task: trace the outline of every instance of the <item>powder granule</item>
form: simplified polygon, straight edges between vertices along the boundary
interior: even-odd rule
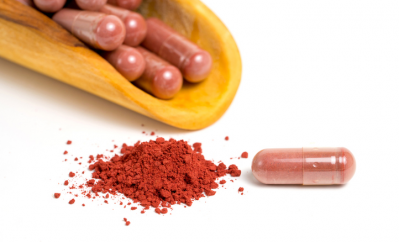
[[[248,158],[248,152],[244,152],[241,154],[241,158]]]
[[[201,153],[200,144],[196,143],[195,152],[188,143],[182,140],[178,141],[171,139],[167,141],[163,138],[157,138],[156,141],[142,142],[138,142],[133,146],[123,145],[121,150],[122,156],[116,155],[107,163],[101,159],[89,166],[89,170],[95,170],[91,176],[95,179],[89,180],[86,185],[91,187],[92,191],[96,193],[100,192],[114,194],[121,193],[139,203],[147,209],[151,206],[156,207],[162,202],[166,202],[170,204],[184,203],[191,207],[193,201],[205,196],[204,193],[208,196],[213,196],[217,192],[212,190],[218,188],[218,184],[215,182],[217,178],[229,174],[236,177],[241,175],[241,171],[234,165],[230,165],[227,170],[225,165],[221,163],[217,166],[211,161],[205,159]]]

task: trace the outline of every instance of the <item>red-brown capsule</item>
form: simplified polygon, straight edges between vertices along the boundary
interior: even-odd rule
[[[148,51],[141,47],[135,48],[141,53],[144,58],[146,63],[146,67],[144,72],[142,76],[137,80],[134,83],[141,88],[157,97],[161,99],[170,99],[178,93],[182,86],[183,81],[182,76],[179,70],[175,67],[171,65],[154,54]]]
[[[179,68],[185,79],[191,82],[198,82],[204,80],[210,74],[212,67],[212,58],[210,54],[177,32],[157,18],[149,18],[147,21],[147,34],[142,44],[146,48],[155,53],[173,65]]]
[[[145,69],[145,61],[141,53],[134,48],[124,45],[122,45],[115,50],[110,52],[106,52],[102,54],[105,59],[121,74],[129,81],[134,81],[142,75]]]
[[[52,13],[58,11],[65,5],[66,1],[67,0],[33,0],[36,7],[40,10],[44,12],[47,12]]]
[[[108,3],[113,5],[118,6],[122,8],[132,10],[136,10],[140,5],[142,1],[143,0],[108,0]]]
[[[315,185],[322,185],[345,184],[353,177],[356,169],[356,164],[354,156],[347,148],[306,148],[274,149],[265,149],[259,152],[254,158],[252,164],[252,171],[254,176],[261,182],[265,184],[292,184]]]
[[[114,15],[118,17],[122,20],[125,25],[126,32],[126,36],[123,44],[130,46],[135,47],[139,45],[144,39],[147,33],[147,25],[145,19],[138,13],[122,8],[106,4],[99,11],[107,14]]]
[[[106,4],[107,0],[75,0],[77,5],[82,9],[85,10],[93,11],[97,11],[103,6]]]
[[[102,13],[76,10],[64,8],[58,12],[53,16],[53,20],[65,28],[81,40],[95,48],[110,51],[115,49],[123,43],[126,33],[124,25],[118,17]]]

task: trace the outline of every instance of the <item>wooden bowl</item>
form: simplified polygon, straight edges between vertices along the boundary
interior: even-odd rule
[[[214,60],[214,65],[211,74],[204,82],[197,84],[185,83],[181,91],[177,96],[170,100],[161,100],[154,97],[137,88],[120,75],[110,64],[45,15],[14,0],[0,0],[0,56],[26,67],[96,95],[149,117],[182,129],[195,130],[204,128],[214,123],[220,118],[230,105],[238,89],[241,77],[241,59],[236,43],[228,30],[218,17],[199,0],[144,0],[139,10],[145,17],[158,17],[206,50],[210,52]]]

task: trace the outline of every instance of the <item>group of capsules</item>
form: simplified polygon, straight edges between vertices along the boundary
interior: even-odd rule
[[[71,1],[63,0],[16,0],[46,13],[53,14],[51,18],[89,46],[97,50],[120,74],[140,88],[160,99],[169,99],[176,95],[182,87],[183,79],[193,83],[201,82],[210,74],[212,67],[212,58],[210,54],[180,34],[157,18],[144,19],[139,13],[133,11],[140,6],[142,0],[75,0]]]

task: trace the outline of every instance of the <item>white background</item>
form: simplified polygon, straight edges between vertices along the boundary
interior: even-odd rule
[[[399,0],[339,0],[285,0],[273,1],[203,0],[224,21],[236,39],[243,58],[243,77],[236,98],[227,113],[214,125],[206,129],[194,132],[182,131],[150,119],[67,85],[0,58],[0,152],[1,156],[0,241],[308,241],[399,241],[398,223],[399,147]],[[72,197],[64,192],[65,186],[61,185],[70,171],[83,170],[72,158],[81,155],[85,165],[88,155],[102,153],[113,145],[150,139],[140,132],[156,131],[157,135],[203,143],[205,158],[237,164],[244,174],[234,183],[230,182],[214,196],[196,201],[191,208],[176,206],[170,215],[159,216],[151,210],[142,215],[139,210],[131,211],[115,204],[101,205],[79,197],[74,205],[67,204]],[[356,176],[346,185],[325,187],[275,186],[260,185],[251,175],[251,161],[256,152],[266,147],[343,146],[351,149],[357,160]],[[229,159],[238,156],[244,151],[249,151],[249,159]],[[244,197],[236,193],[239,186],[245,187]],[[59,200],[53,198],[53,192],[63,192]],[[124,226],[123,217],[131,221],[131,226]],[[65,144],[68,139],[74,141],[70,147]],[[230,136],[230,141],[223,141],[226,135]],[[63,156],[64,150],[69,150],[69,155]]]

